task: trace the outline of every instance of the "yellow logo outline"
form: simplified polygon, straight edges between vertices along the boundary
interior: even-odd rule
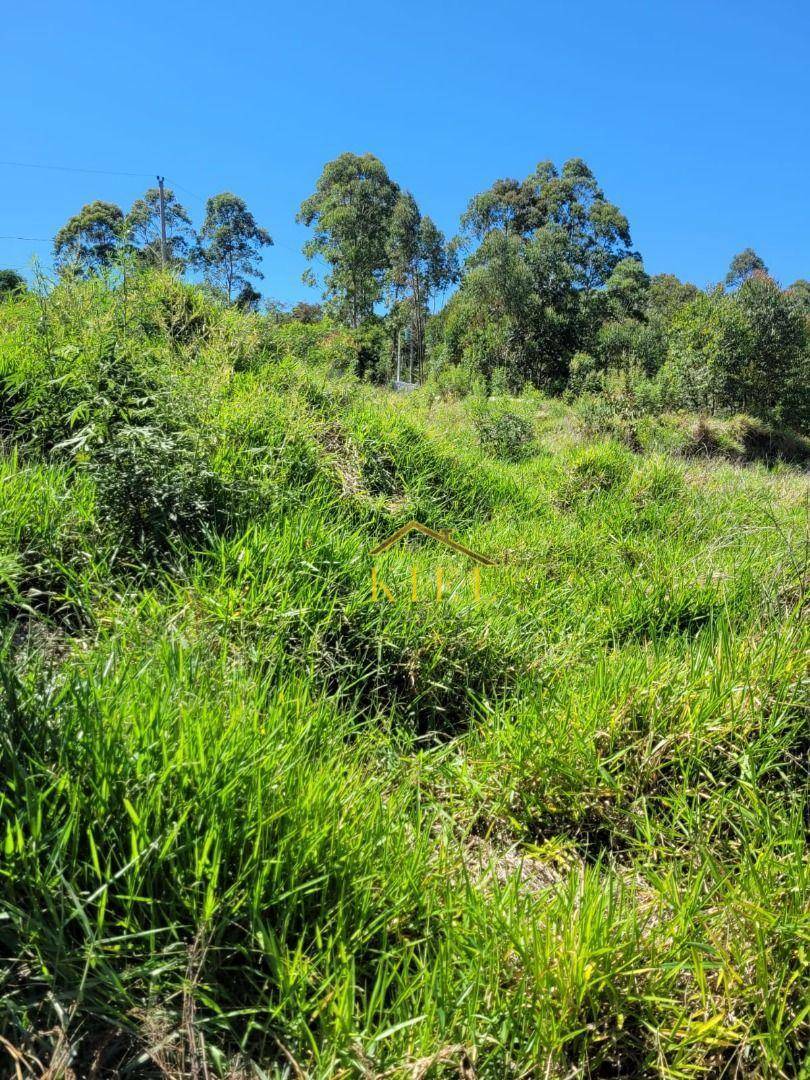
[[[495,560],[481,554],[450,538],[449,533],[434,530],[411,518],[411,520],[398,529],[368,553],[373,556],[383,553],[410,533],[415,531],[433,539],[451,549],[464,555],[482,565],[493,566],[497,565]]]

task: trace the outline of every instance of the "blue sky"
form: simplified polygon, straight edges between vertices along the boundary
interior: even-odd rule
[[[265,259],[263,293],[289,303],[312,294],[301,283],[305,230],[293,221],[299,204],[311,191],[324,162],[345,150],[374,152],[448,234],[453,234],[469,197],[501,176],[524,177],[539,160],[584,157],[607,194],[629,216],[634,244],[651,273],[669,271],[702,285],[721,279],[734,252],[752,245],[783,284],[810,275],[810,6],[805,2],[617,2],[384,3],[215,4],[205,0],[154,5],[48,1],[5,5],[0,31],[4,71],[0,160],[140,174],[119,176],[0,166],[0,235],[49,238],[83,203],[99,197],[128,206],[161,172],[200,223],[205,196],[227,189],[242,195],[277,242]],[[0,238],[0,266],[25,267],[35,251],[48,261],[48,244]]]

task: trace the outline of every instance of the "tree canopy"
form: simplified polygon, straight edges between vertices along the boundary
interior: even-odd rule
[[[96,272],[110,265],[121,245],[125,231],[125,220],[123,212],[117,204],[98,200],[84,206],[77,214],[70,218],[57,234],[54,241],[54,259],[60,270],[70,269],[80,274],[87,274]]]
[[[193,256],[194,264],[202,271],[209,282],[225,294],[229,303],[234,299],[236,293],[250,285],[250,278],[264,278],[258,263],[262,248],[274,244],[270,234],[258,224],[243,199],[229,192],[225,192],[207,199],[205,218]]]
[[[12,269],[0,269],[0,297],[9,294],[24,291],[26,287],[25,279],[16,271]]]
[[[587,164],[580,159],[570,159],[558,170],[551,161],[543,161],[524,181],[498,180],[488,190],[473,197],[462,219],[462,230],[479,242],[495,229],[529,240],[544,232],[549,239],[555,234],[565,240],[567,264],[575,287],[591,289],[602,286],[618,262],[632,254],[628,220],[616,206],[608,201]]]
[[[767,273],[767,268],[763,260],[753,249],[749,247],[735,255],[731,261],[725,280],[725,286],[732,289],[738,287],[755,273]]]
[[[617,206],[607,200],[589,167],[580,159],[570,159],[559,170],[551,161],[543,161],[525,180],[501,179],[471,200],[460,224],[469,250],[459,294],[451,300],[447,325],[454,328],[447,345],[456,360],[464,356],[485,368],[506,367],[515,383],[527,378],[539,385],[561,386],[567,378],[569,358],[589,340],[594,322],[604,315],[604,305],[591,300],[591,295],[605,288],[615,272],[619,273],[609,291],[615,304],[641,306],[648,279],[631,248],[629,224]]]
[[[128,239],[137,251],[139,258],[148,265],[162,266],[160,208],[160,193],[158,188],[149,188],[142,197],[134,202],[126,218],[125,229]],[[171,189],[165,188],[164,193],[164,207],[166,230],[166,265],[181,269],[185,266],[196,239],[190,216],[184,206],[179,202]]]
[[[325,165],[314,192],[302,204],[296,220],[313,228],[314,234],[304,247],[304,253],[311,259],[320,258],[327,264],[326,301],[334,313],[355,327],[371,315],[382,294],[388,268],[388,247],[391,218],[399,193],[399,187],[390,178],[382,162],[372,154],[345,153]],[[311,272],[306,280],[315,280]]]
[[[323,266],[323,303],[265,301],[264,314],[278,322],[338,322],[356,332],[356,373],[381,381],[404,369],[417,378],[457,365],[485,385],[517,389],[528,383],[550,393],[597,393],[619,378],[643,381],[645,394],[676,407],[739,410],[809,427],[810,282],[800,278],[784,291],[770,276],[763,260],[750,246],[735,254],[723,283],[706,291],[669,273],[650,275],[632,243],[628,220],[580,157],[557,164],[545,159],[524,179],[500,178],[470,199],[460,221],[459,235],[450,240],[375,155],[346,152],[325,164],[312,192],[301,205],[297,220],[312,230],[303,250],[311,263],[303,279],[314,285]],[[227,191],[208,199],[202,228],[196,237],[189,213],[169,188],[165,192],[167,261],[174,270],[200,272],[222,300],[248,311],[260,310],[261,252],[273,242],[241,198]],[[150,187],[125,216],[115,203],[92,201],[62,227],[53,245],[58,270],[87,276],[110,266],[121,251],[145,267],[162,265],[159,189]],[[0,293],[25,287],[21,277],[11,270],[0,272]]]

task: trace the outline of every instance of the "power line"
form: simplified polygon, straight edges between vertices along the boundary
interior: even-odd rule
[[[168,181],[172,186],[184,192],[205,206],[208,201],[175,180],[169,177]],[[273,246],[280,247],[296,255],[300,255],[301,251],[281,241],[274,238],[273,242]],[[322,262],[324,266],[328,268],[328,263],[318,253],[314,253],[313,258]]]
[[[23,236],[4,235],[0,235],[0,239],[5,240],[16,240],[34,242],[52,243],[54,238],[43,238]]]
[[[45,164],[10,161],[0,161],[0,166],[25,168],[99,175],[122,176],[140,178],[153,175],[151,173],[141,172],[118,171],[94,169]]]
[[[138,178],[152,177],[152,173],[105,170],[36,163],[30,163],[11,161],[0,161],[0,166],[26,168],[97,175],[122,176]],[[15,240],[42,243],[53,243],[53,238],[48,238],[6,235],[0,235],[0,240]],[[196,200],[203,205],[208,201],[176,181],[169,178],[171,184]],[[278,246],[294,254],[299,255],[301,251],[275,239],[274,246]],[[328,269],[328,262],[315,252],[313,258]]]
[[[207,201],[186,187],[174,180],[168,178],[172,187],[178,188],[204,205]]]

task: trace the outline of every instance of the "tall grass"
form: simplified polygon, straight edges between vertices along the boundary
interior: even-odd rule
[[[299,335],[217,307],[170,279],[147,275],[110,286],[96,280],[0,307],[0,614],[4,630],[0,663],[0,1046],[10,1075],[226,1077],[798,1076],[808,1040],[807,673],[805,477],[790,468],[687,462],[665,452],[634,453],[615,441],[579,438],[565,409],[531,395],[508,405],[534,427],[534,445],[513,462],[481,445],[474,422],[482,403],[433,402],[422,392],[406,400],[363,387],[345,372],[349,345],[326,325]],[[378,564],[394,598],[371,602],[369,548],[413,516],[500,560],[483,573],[479,602],[461,584],[429,603],[437,566],[458,583],[466,567],[418,542]],[[419,603],[409,599],[412,567],[424,584]]]

